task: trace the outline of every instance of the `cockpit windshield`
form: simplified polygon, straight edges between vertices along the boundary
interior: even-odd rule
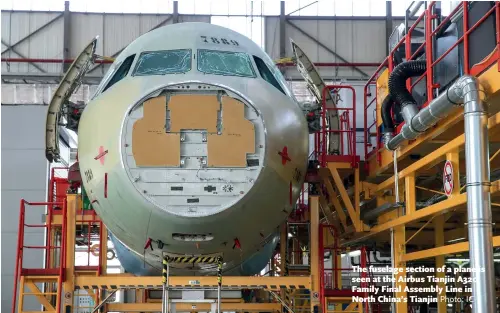
[[[249,55],[245,53],[237,52],[218,51],[201,49],[198,52],[198,70],[203,73],[210,74],[231,76],[250,77],[256,77]]]
[[[181,50],[158,51],[148,52],[143,52],[140,56],[134,71],[133,76],[160,75],[185,73],[191,70],[191,49],[183,49]]]

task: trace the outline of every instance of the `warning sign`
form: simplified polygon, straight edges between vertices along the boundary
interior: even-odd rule
[[[319,297],[319,293],[318,292],[314,292],[313,294],[313,298],[316,299],[320,298]]]
[[[443,185],[445,194],[449,197],[452,193],[454,187],[453,182],[453,166],[451,162],[452,161],[447,160],[444,167],[443,178]]]

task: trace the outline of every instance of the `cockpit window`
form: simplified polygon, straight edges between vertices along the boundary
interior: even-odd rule
[[[281,92],[286,95],[285,91],[283,89],[276,78],[273,73],[264,61],[258,57],[254,56],[254,60],[256,64],[258,70],[262,78],[279,90]]]
[[[126,77],[134,60],[135,56],[135,54],[127,57],[119,67],[116,71],[111,79],[103,90],[102,92],[106,91],[108,89],[119,81]]]
[[[250,58],[247,53],[208,50],[200,49],[198,52],[198,71],[208,74],[233,76],[248,77],[256,77]]]
[[[145,52],[141,54],[134,71],[133,76],[161,75],[186,73],[191,70],[191,49],[183,49],[181,50],[155,51],[151,52]]]

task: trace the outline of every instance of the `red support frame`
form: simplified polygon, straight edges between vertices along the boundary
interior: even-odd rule
[[[14,282],[12,306],[11,312],[15,313],[16,309],[16,305],[18,284],[21,275],[31,274],[36,275],[55,275],[59,276],[57,290],[56,312],[61,312],[61,303],[62,283],[64,279],[64,271],[66,266],[65,247],[67,243],[66,238],[67,223],[66,218],[66,201],[58,202],[29,202],[23,199],[20,202],[18,233],[16,256],[16,264],[14,276]],[[24,245],[24,240],[25,228],[47,228],[50,226],[43,224],[37,225],[25,223],[25,214],[27,205],[30,206],[47,206],[48,208],[55,205],[63,207],[62,208],[61,242],[59,246],[52,246],[50,240],[43,246],[28,246]],[[52,250],[56,249],[60,250],[59,260],[57,268],[31,269],[23,268],[23,254],[26,249],[40,249],[45,250],[46,254],[50,254]],[[22,294],[21,290],[18,294]],[[51,210],[50,208],[49,215]]]
[[[343,271],[353,271],[353,268],[342,268],[337,261],[337,256],[339,252],[344,251],[344,249],[339,247],[338,242],[338,230],[332,225],[319,224],[319,234],[318,238],[319,244],[318,259],[319,279],[320,283],[319,298],[324,313],[327,304],[326,299],[328,297],[347,297],[358,296],[366,298],[370,295],[366,292],[355,292],[349,289],[339,289],[338,275]],[[368,268],[369,266],[369,256],[366,247],[362,246],[357,248],[360,250],[360,266],[363,270],[360,275],[361,277],[365,279],[365,282],[361,282],[361,287],[369,287],[370,284],[373,284],[373,279],[369,284],[366,280],[369,276]],[[333,234],[334,240],[333,247],[329,246],[325,248],[324,239],[324,232],[326,228]],[[332,259],[332,268],[325,268],[324,256],[325,250],[331,251]],[[365,302],[364,305],[364,312],[370,312],[370,306],[373,312],[380,312],[380,307],[376,304]],[[330,276],[332,276],[332,284],[330,284]],[[331,275],[330,274],[326,272],[331,272]]]
[[[422,106],[425,107],[434,97],[434,89],[440,87],[433,82],[433,71],[434,67],[462,42],[464,42],[463,73],[467,75],[477,75],[496,62],[500,73],[500,62],[497,61],[500,57],[500,2],[496,1],[494,6],[480,19],[476,22],[473,26],[469,27],[469,2],[465,1],[453,9],[447,17],[443,19],[439,25],[432,29],[432,22],[436,17],[434,13],[434,9],[436,5],[436,1],[432,1],[429,5],[427,9],[419,16],[409,29],[407,33],[390,52],[388,57],[380,65],[372,76],[370,77],[365,85],[364,91],[365,149],[365,160],[367,160],[375,153],[380,156],[378,152],[382,147],[379,143],[381,139],[377,120],[371,125],[367,125],[368,112],[374,100],[368,101],[370,90],[370,86],[374,84],[382,71],[386,66],[391,74],[394,67],[393,58],[394,54],[399,47],[404,44],[406,49],[405,56],[407,60],[413,60],[421,50],[425,48],[426,55],[433,56],[433,50],[432,41],[440,29],[451,19],[462,10],[463,12],[463,35],[447,50],[439,57],[435,60],[430,57],[426,57],[427,68],[426,72],[412,83],[407,83],[410,91],[414,88],[417,83],[426,78],[426,86],[428,101]],[[496,12],[496,49],[484,61],[471,67],[469,63],[469,50],[468,46],[470,33],[485,21],[494,12]],[[413,31],[423,19],[425,22],[425,42],[420,45],[414,53],[411,53],[411,40]],[[368,151],[368,148],[372,146],[369,135],[369,131],[374,125],[377,129],[377,143],[375,149]],[[399,132],[404,124],[404,122],[397,127],[397,132]],[[378,156],[378,161],[380,164],[380,159]],[[376,111],[376,107],[372,109]]]
[[[316,133],[318,137],[315,137],[315,148],[316,154],[321,166],[325,167],[327,162],[331,161],[336,162],[350,161],[353,168],[358,167],[359,158],[356,153],[356,91],[352,86],[342,85],[326,85],[322,91],[322,108],[321,112],[322,124],[321,131]],[[352,107],[344,107],[326,108],[326,92],[332,90],[337,91],[341,89],[348,89],[352,91]],[[348,122],[343,124],[346,125],[347,129],[342,129],[342,123],[339,123],[341,129],[337,130],[328,130],[326,126],[326,119],[327,111],[344,111],[339,116],[340,119]],[[341,150],[341,156],[330,155],[328,152],[327,139],[329,133],[336,133],[340,134]],[[348,144],[347,153],[344,153],[343,142],[344,133],[346,135]],[[349,124],[350,118],[349,112],[352,112],[352,118],[353,124],[351,128]]]
[[[55,170],[69,170],[69,167],[52,167],[51,170],[48,192],[48,197],[47,202],[51,203],[52,202],[64,201],[66,197],[65,196],[66,193],[62,196],[59,194],[60,188],[57,187],[64,187],[64,185],[70,186],[67,179],[58,177],[55,177]],[[47,235],[47,240],[46,238],[47,244],[51,240],[52,230],[52,220],[53,214],[58,212],[54,212],[54,205],[50,203],[47,207],[48,220]],[[45,257],[45,261],[46,267],[51,265],[51,256],[48,252]]]

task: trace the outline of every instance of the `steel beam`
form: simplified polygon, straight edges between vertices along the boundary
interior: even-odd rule
[[[347,209],[348,213],[356,231],[358,232],[363,231],[362,227],[360,224],[360,218],[359,213],[355,210],[351,200],[346,190],[338,172],[338,169],[334,167],[331,163],[328,163],[328,166],[331,172],[335,182],[337,189],[340,194],[341,198],[345,205]]]
[[[350,63],[346,59],[341,56],[321,42],[308,33],[306,32],[302,29],[289,20],[285,21],[291,26],[302,34],[332,54],[343,62],[346,63]],[[352,66],[353,69],[359,73],[364,76],[368,77],[371,75],[369,75],[355,66]]]
[[[48,300],[46,297],[47,295],[42,292],[34,282],[29,279],[29,277],[25,279],[25,286],[29,288],[33,296],[35,296],[40,303],[44,308],[47,311],[53,311],[55,312],[56,310]],[[22,295],[23,293],[26,294],[22,287],[20,294]]]
[[[225,312],[277,312],[281,311],[281,305],[278,303],[229,303],[221,302],[221,310]],[[158,302],[159,303],[109,303],[105,305],[105,312],[160,312],[162,303]],[[211,303],[175,303],[175,307],[176,311],[187,312],[211,312]]]
[[[71,13],[69,9],[70,2],[69,1],[65,1],[65,9],[63,15],[63,59],[66,59],[65,60],[70,58],[70,53],[69,49],[70,45],[71,17]],[[63,65],[63,72],[65,73],[68,69],[70,65],[71,64],[65,63]]]
[[[347,230],[347,227],[346,216],[341,205],[339,200],[338,200],[336,191],[334,190],[332,185],[328,177],[323,177],[324,184],[327,189],[328,194],[330,202],[332,203],[336,211],[341,223],[344,228],[344,230]],[[320,193],[322,196],[320,199],[321,203],[322,201],[322,206],[328,206],[328,202],[326,202],[326,197],[324,197],[323,193],[320,189]],[[324,203],[323,204],[323,199],[325,199]]]
[[[26,56],[25,56],[13,48],[9,45],[2,39],[1,42],[3,44],[8,48],[9,48],[20,57],[23,59],[27,59]],[[41,72],[44,73],[46,73],[46,71],[34,63],[29,61],[26,63],[30,63],[30,64]],[[2,63],[4,59],[2,57]],[[2,75],[3,77],[3,74]]]
[[[285,30],[286,26],[285,5],[285,1],[280,1],[280,12],[279,27],[280,45],[279,49],[280,53],[280,58],[285,58],[286,56],[286,32]]]
[[[313,64],[317,67],[377,67],[381,64],[380,63],[372,62],[349,62],[345,63],[337,62],[313,62]],[[279,66],[282,67],[296,67],[295,63],[289,62],[285,62],[283,63],[276,64]]]
[[[438,248],[444,246],[444,214],[439,216],[435,217],[434,223],[435,239],[435,247]],[[437,299],[438,299],[437,303],[438,313],[447,313],[447,304],[445,300],[444,302],[442,296],[446,296],[444,279],[443,282],[437,282],[438,287],[442,288],[441,293],[437,293]],[[436,278],[443,279],[445,276],[445,271],[438,270],[443,267],[445,264],[444,256],[436,256],[435,261],[435,273]]]
[[[401,291],[395,292],[395,297],[401,299],[402,301],[396,303],[395,306],[398,313],[408,312],[408,303],[404,301],[407,297],[407,292],[404,290],[407,285],[405,280],[406,276],[406,263],[402,258],[406,251],[406,247],[405,243],[406,239],[405,225],[394,227],[393,232],[393,247],[394,263],[394,267],[404,269],[402,272],[398,272],[395,276],[396,280],[395,285],[397,287],[401,287]],[[403,281],[398,281],[403,277]]]
[[[280,275],[282,276],[286,276],[287,269],[287,265],[286,263],[288,259],[286,253],[287,253],[287,249],[286,249],[288,242],[287,238],[288,234],[287,229],[287,222],[285,221],[280,227],[280,261],[281,259],[280,268]]]
[[[462,242],[460,243],[452,244],[430,249],[423,250],[416,252],[408,253],[403,256],[401,260],[407,261],[411,261],[429,258],[433,258],[437,256],[455,254],[457,253],[469,251],[469,242]],[[500,236],[493,236],[493,247],[500,247]]]
[[[74,194],[67,194],[66,217],[66,242],[62,244],[66,247],[64,250],[66,254],[65,279],[63,283],[64,297],[64,307],[66,311],[72,312],[73,306],[73,298],[75,287],[75,264],[76,220],[76,213],[80,199],[78,195]]]
[[[386,14],[385,21],[386,35],[386,39],[385,43],[386,47],[386,55],[389,55],[390,51],[389,46],[389,40],[392,33],[393,27],[392,8],[392,1],[387,1],[386,4]]]
[[[416,210],[416,194],[415,177],[415,173],[412,173],[405,177],[405,190],[404,188],[405,196],[405,200],[406,214],[411,214],[415,212]]]
[[[179,18],[178,5],[178,1],[173,1],[173,12],[172,16],[174,25],[175,23],[179,23]]]
[[[311,260],[310,258],[311,270],[310,269],[311,280],[311,289],[310,294],[320,293],[320,276],[324,273],[320,273],[319,266],[319,262],[323,260],[323,256],[319,256],[319,233],[320,229],[319,224],[319,196],[312,196],[309,198],[310,220],[310,245],[309,247]],[[311,308],[311,312],[313,312],[315,306],[321,305],[320,300],[316,297],[312,296],[310,302]]]
[[[320,208],[326,220],[329,225],[333,225],[337,228],[336,229],[340,231],[342,229],[340,224],[338,220],[335,218],[330,206],[329,205],[327,201],[325,196],[321,190],[319,190],[320,195],[319,199],[320,203]],[[342,220],[341,220],[343,228],[347,230],[347,227],[345,217],[345,213]],[[340,220],[340,214],[342,214],[345,212],[340,212],[342,213],[338,214]]]
[[[443,214],[450,211],[456,210],[457,207],[466,205],[467,197],[466,193],[464,193],[452,199],[448,199],[416,211],[415,213],[409,215],[405,215],[391,220],[385,223],[377,225],[372,227],[368,233],[361,233],[353,239],[343,242],[343,245],[349,245],[354,244],[367,239],[381,232],[386,231],[392,228],[410,223],[410,222],[419,220],[423,218],[428,217],[435,215]]]
[[[3,72],[1,75],[5,83],[26,83],[26,81],[30,81],[41,82],[41,83],[49,81],[51,83],[55,82],[57,83],[63,78],[62,74],[52,73],[23,73]],[[102,75],[87,75],[82,78],[82,84],[98,85],[102,78]]]
[[[84,286],[96,286],[103,287],[116,286],[116,288],[129,289],[139,288],[139,286],[155,286],[152,288],[161,288],[161,276],[142,276],[118,275],[104,275],[102,276],[78,276],[74,277],[75,285],[84,290]],[[288,288],[291,286],[298,288],[305,285],[305,289],[311,289],[311,278],[307,276],[266,277],[250,277],[226,276],[223,282],[223,289],[235,286],[238,288],[263,288],[279,290],[281,285]],[[194,281],[201,286],[208,286],[216,288],[218,284],[216,276],[173,276],[169,278],[171,286],[183,286],[193,288],[192,282]]]

